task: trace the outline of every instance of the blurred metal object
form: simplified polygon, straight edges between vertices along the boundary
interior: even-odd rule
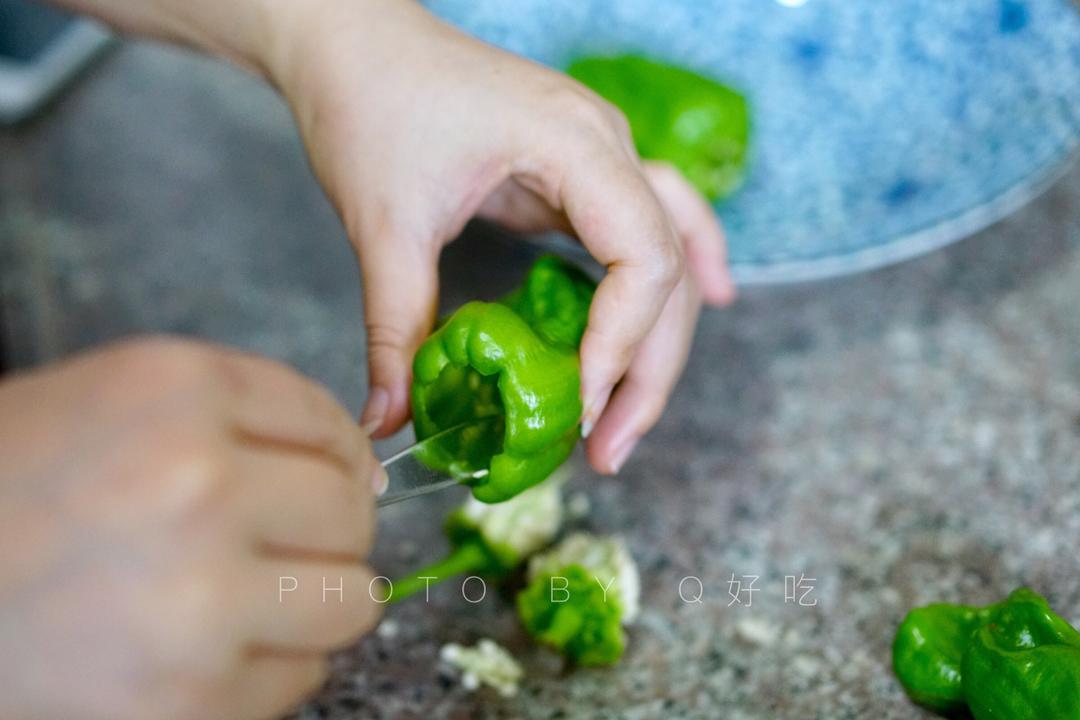
[[[485,469],[455,476],[429,466],[421,457],[434,450],[435,454],[439,454],[438,447],[447,441],[452,445],[460,444],[463,440],[453,437],[475,432],[479,429],[488,433],[496,419],[490,416],[476,421],[459,424],[440,432],[401,451],[381,463],[388,473],[389,485],[387,493],[377,499],[377,506],[382,507],[487,476],[489,471]]]
[[[40,109],[62,89],[98,54],[112,41],[112,35],[98,24],[74,17],[28,0],[0,0],[0,123],[11,124],[24,120]]]

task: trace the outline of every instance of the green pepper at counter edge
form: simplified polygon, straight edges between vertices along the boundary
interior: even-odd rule
[[[1029,589],[1021,588],[1010,594],[1008,598],[991,609],[987,621],[973,635],[962,662],[962,683],[967,704],[975,720],[1080,720],[1080,633],[1052,611],[1044,598]]]
[[[976,720],[1027,720],[1080,720],[1080,634],[1053,612],[1041,595],[1022,587],[998,603],[981,608],[937,603],[909,611],[897,632],[893,646],[893,668],[909,696],[918,703],[941,714],[953,714],[967,707]]]
[[[750,132],[749,108],[745,97],[733,89],[685,69],[635,55],[609,56],[589,56],[574,60],[567,69],[567,73],[619,108],[627,118],[639,154],[644,158],[667,161],[679,169],[694,186],[712,202],[734,191],[743,180]]]
[[[937,603],[911,610],[903,620],[896,634],[892,648],[894,671],[908,695],[918,704],[941,713],[949,713],[963,708],[965,703],[961,681],[961,660],[972,635],[986,620],[990,610],[968,606]]]
[[[581,409],[578,351],[595,285],[583,272],[554,256],[545,256],[532,265],[521,287],[496,303],[470,302],[453,313],[421,346],[414,359],[411,399],[415,432],[420,441],[453,426],[494,415],[502,420],[460,438],[439,443],[421,458],[427,465],[465,478],[487,470],[486,476],[468,478],[475,499],[489,503],[505,501],[549,476],[569,455],[578,440]]]

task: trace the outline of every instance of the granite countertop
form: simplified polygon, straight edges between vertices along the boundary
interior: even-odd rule
[[[959,245],[898,267],[819,284],[746,290],[733,309],[704,315],[692,358],[666,415],[616,480],[597,477],[576,457],[570,491],[587,495],[592,510],[574,526],[625,535],[643,571],[643,611],[624,660],[616,669],[564,672],[557,659],[524,639],[506,597],[492,590],[483,603],[469,604],[454,585],[389,610],[397,636],[384,630],[336,656],[332,681],[296,718],[824,718],[920,718],[926,716],[907,702],[889,670],[889,644],[906,608],[938,599],[988,603],[1022,583],[1038,588],[1074,623],[1080,622],[1080,311],[1080,169],[1073,168],[1046,194],[1013,217]],[[285,108],[270,92],[240,73],[174,50],[129,43],[114,53],[44,119],[0,134],[0,264],[13,360],[26,365],[136,332],[168,330],[240,345],[288,361],[327,384],[352,410],[362,405],[365,373],[358,277],[341,229],[311,177]],[[515,282],[537,249],[484,227],[473,227],[443,256],[444,302],[449,308],[481,291],[491,297]],[[472,643],[483,635],[497,639],[524,661],[529,676],[517,698],[467,693],[438,669],[437,648],[448,641]],[[383,512],[374,565],[388,576],[403,572],[442,547],[437,520],[460,497],[445,493]],[[806,607],[784,600],[787,575],[813,577]],[[681,601],[678,582],[687,575],[701,578],[701,603]],[[744,591],[731,606],[732,574]]]

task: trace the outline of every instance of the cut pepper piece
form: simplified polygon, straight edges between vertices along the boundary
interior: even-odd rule
[[[711,202],[731,193],[741,184],[745,171],[750,133],[750,111],[745,97],[734,89],[685,69],[635,55],[621,55],[611,57],[593,56],[577,59],[567,68],[567,73],[619,108],[627,118],[637,150],[643,158],[667,161],[676,167]]]

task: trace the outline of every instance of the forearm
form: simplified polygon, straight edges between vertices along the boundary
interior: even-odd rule
[[[402,37],[417,34],[422,26],[439,25],[415,0],[42,0],[77,13],[92,16],[123,32],[147,36],[183,45],[227,59],[266,79],[289,95],[286,84],[312,81],[305,74],[307,57],[323,42],[327,34],[353,36],[355,50],[363,61],[357,68],[377,66],[399,53]]]
[[[274,8],[275,0],[46,0],[51,3],[77,13],[93,16],[122,31],[156,38],[185,45],[226,58],[260,75],[267,75],[268,54],[273,43]]]

